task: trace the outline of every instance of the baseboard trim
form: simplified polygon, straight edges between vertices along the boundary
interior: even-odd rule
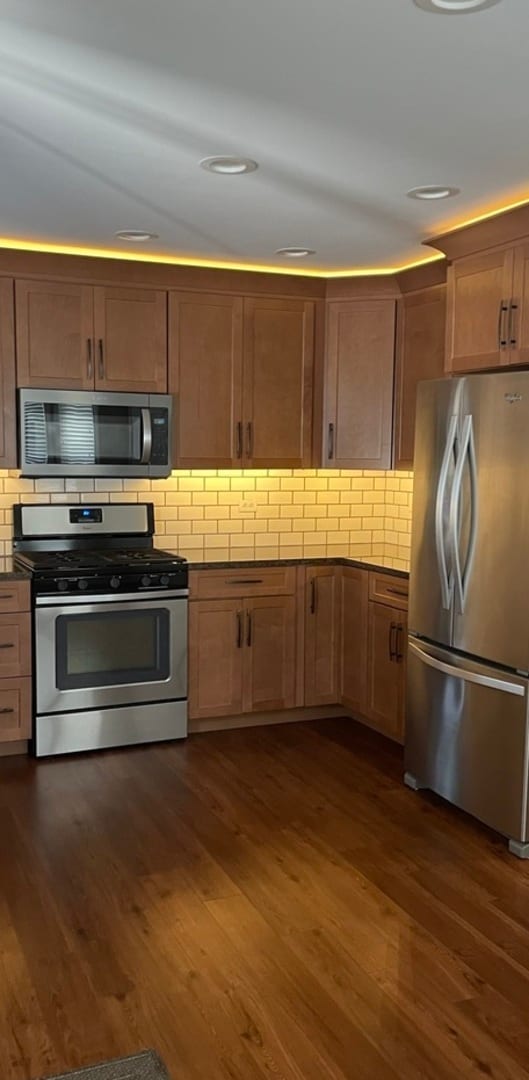
[[[339,705],[328,705],[330,706],[303,707],[287,710],[240,715],[236,716],[208,718],[189,721],[188,730],[190,734],[287,723],[347,717],[350,713],[347,709]]]
[[[18,755],[27,755],[28,751],[28,740],[18,740],[4,743],[0,743],[0,758]]]

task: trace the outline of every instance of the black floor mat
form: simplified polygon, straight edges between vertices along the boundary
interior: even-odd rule
[[[158,1056],[152,1051],[148,1050],[128,1057],[117,1059],[59,1074],[45,1079],[47,1080],[170,1080],[169,1074]]]

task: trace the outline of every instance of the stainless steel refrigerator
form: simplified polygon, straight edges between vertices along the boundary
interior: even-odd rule
[[[427,787],[508,837],[511,852],[529,859],[528,790],[529,768],[528,709],[529,683],[529,372],[512,372],[422,382],[418,392],[415,454],[409,620],[406,748],[406,783],[413,788]]]

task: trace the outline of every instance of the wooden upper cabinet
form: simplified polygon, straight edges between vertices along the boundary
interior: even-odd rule
[[[175,462],[180,468],[199,467],[227,467],[240,465],[243,451],[242,386],[242,298],[219,295],[171,292],[169,296],[169,391],[175,395]]]
[[[399,741],[403,740],[404,730],[405,686],[405,660],[407,645],[407,614],[379,603],[370,603],[368,621],[368,690],[367,717],[380,732]]]
[[[93,328],[93,288],[88,285],[32,281],[17,281],[15,289],[17,361],[17,385],[24,387],[67,389],[94,389]]]
[[[296,602],[293,596],[263,597],[247,599],[245,605],[243,688],[243,713],[288,709],[296,705]]]
[[[509,346],[511,350],[509,360],[510,364],[529,364],[529,242],[521,244],[514,249],[514,257],[513,289],[509,314],[508,331]]]
[[[343,302],[331,302],[328,306],[326,356],[326,423],[323,460],[326,467],[360,469],[386,469],[391,467],[395,334],[395,302],[391,300],[355,300]]]
[[[100,390],[129,391],[147,393],[167,393],[167,295],[164,291],[101,287],[94,287],[95,387]]]
[[[513,362],[509,340],[510,302],[513,292],[514,248],[511,247],[455,260],[448,270],[448,288],[446,362],[447,372],[461,372],[493,368]]]
[[[315,566],[306,568],[305,575],[305,706],[317,706],[337,703],[340,699],[339,674],[339,648],[340,569],[332,566]]]
[[[420,380],[441,378],[444,374],[446,323],[446,285],[440,284],[406,295],[399,301],[397,323],[396,400],[394,466],[398,469],[411,469],[413,465],[414,437],[417,386]]]
[[[244,357],[243,382],[244,464],[256,467],[303,467],[311,464],[313,366],[314,358],[314,303],[300,300],[245,298],[244,303]]]
[[[16,430],[15,350],[14,323],[14,300],[13,281],[9,279],[0,279],[0,468],[15,468],[17,463]]]
[[[340,609],[341,615],[340,686],[342,702],[355,713],[365,714],[367,705],[367,642],[369,577],[367,570],[351,567],[343,567],[341,581],[341,598]]]

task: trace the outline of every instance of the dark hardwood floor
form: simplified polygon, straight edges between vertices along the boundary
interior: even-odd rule
[[[529,1077],[529,866],[509,856],[501,839],[432,796],[413,794],[402,785],[401,751],[350,720],[198,735],[188,742],[38,762],[10,759],[0,761],[0,1080],[25,1080],[153,1046],[165,1060],[174,1080],[358,1080],[488,1078],[514,1080]]]

